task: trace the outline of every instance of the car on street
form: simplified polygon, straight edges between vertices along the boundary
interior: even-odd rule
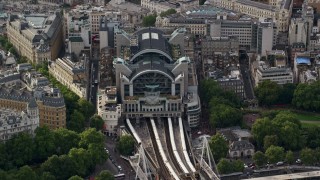
[[[122,171],[122,167],[120,165],[116,167],[119,169],[117,170]]]
[[[96,84],[98,84],[98,80],[97,79],[93,82]]]
[[[277,166],[281,166],[284,165],[284,162],[281,161],[276,163]]]
[[[301,164],[303,162],[299,159],[297,159],[296,162],[297,164]]]

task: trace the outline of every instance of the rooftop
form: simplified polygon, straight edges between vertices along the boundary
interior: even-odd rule
[[[295,59],[296,59],[296,63],[300,65],[300,64],[304,64],[311,65],[310,57],[297,56]]]

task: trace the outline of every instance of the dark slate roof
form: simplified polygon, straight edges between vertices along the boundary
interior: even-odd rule
[[[239,141],[234,141],[230,146],[230,150],[243,150],[254,149],[254,147],[252,143],[251,143],[247,140],[243,140]]]
[[[36,108],[37,106],[37,102],[36,104],[35,98],[31,98],[31,99],[28,105],[28,108]]]
[[[138,36],[139,47],[139,51],[146,49],[155,49],[160,50],[169,54],[169,45],[167,41],[163,36],[163,31],[153,28],[147,28],[139,30],[134,34]],[[143,39],[143,37],[145,33],[149,34],[148,37],[149,38]],[[157,38],[154,38],[153,34],[157,34]]]
[[[10,89],[2,87],[0,87],[0,98],[4,99],[8,99],[16,101],[29,102],[32,97],[33,99],[31,92],[24,90],[19,91],[19,90],[14,89]]]
[[[82,37],[69,37],[69,40],[72,42],[83,42],[83,41]]]
[[[4,77],[0,77],[0,83],[4,83],[15,80],[19,80],[20,78],[20,74],[14,74]]]
[[[54,107],[61,107],[65,106],[64,98],[62,97],[54,97],[56,98],[46,97],[46,96],[41,99],[42,100],[44,105]]]

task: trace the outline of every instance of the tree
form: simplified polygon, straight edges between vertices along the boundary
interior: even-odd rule
[[[276,135],[268,135],[264,137],[264,149],[266,150],[272,145],[277,146],[278,144],[278,136]]]
[[[91,156],[91,158],[93,162],[93,164],[100,164],[107,160],[108,159],[108,155],[104,149],[104,145],[102,144],[89,144],[88,150]]]
[[[100,117],[102,116],[100,116],[96,114],[97,115],[92,116],[90,119],[90,127],[94,128],[99,131],[103,129],[104,123],[103,119]]]
[[[101,171],[99,175],[94,178],[97,180],[114,180],[115,179],[111,172],[107,170],[102,170],[104,171]]]
[[[15,48],[13,47],[11,47],[8,51],[15,56],[19,55],[18,54]]]
[[[287,163],[289,164],[293,164],[294,162],[294,156],[293,152],[289,150],[288,152],[287,150],[286,157],[285,158]]]
[[[147,15],[149,16],[145,16],[143,19],[142,25],[145,27],[155,26],[156,19],[156,15]]]
[[[168,10],[160,13],[160,16],[163,17],[173,14],[177,13],[175,9],[168,9]]]
[[[56,180],[56,179],[51,173],[47,172],[43,172],[40,177],[39,179],[42,180]]]
[[[16,180],[26,180],[24,179],[33,180],[38,180],[38,177],[34,171],[28,166],[24,166],[20,168],[18,172],[14,175]]]
[[[10,138],[6,143],[6,152],[8,153],[8,157],[13,164],[17,166],[21,166],[25,164],[26,164],[32,160],[33,153],[34,149],[34,146],[32,138],[30,134],[26,133],[20,133],[18,134],[13,136],[11,140]]]
[[[77,110],[74,110],[74,111],[71,116],[70,119],[69,123],[68,124],[68,129],[78,132],[82,132],[84,129],[85,123],[85,119],[82,113]]]
[[[258,151],[254,154],[253,159],[256,165],[260,167],[262,166],[267,162],[267,158],[263,152],[259,151]]]
[[[278,101],[281,104],[291,104],[292,102],[293,97],[295,89],[296,89],[296,85],[291,83],[287,83],[287,84],[282,85]]]
[[[120,153],[120,154],[125,155],[132,155],[132,153],[134,150],[134,142],[135,144],[134,138],[130,135],[124,135],[123,137],[122,135],[116,145],[117,148]]]
[[[284,148],[277,146],[272,145],[266,150],[265,154],[267,158],[270,163],[275,163],[281,161],[283,161],[285,155],[284,150]]]
[[[88,171],[90,166],[91,167],[93,164],[91,157],[91,154],[86,150],[82,148],[73,148],[69,151],[68,155],[71,159],[72,160],[73,160],[76,165],[76,170],[78,175],[83,176],[87,175],[89,171]]]
[[[41,161],[47,158],[52,155],[56,152],[55,146],[54,135],[52,131],[46,126],[42,127],[39,127],[35,130],[34,145],[35,143],[34,159],[41,160]]]
[[[226,158],[222,158],[217,165],[218,172],[221,174],[228,174],[233,172],[233,168],[232,165],[229,160],[225,159]]]
[[[258,100],[260,105],[269,106],[276,104],[278,102],[279,96],[280,86],[275,82],[268,80],[267,80],[260,83],[259,84],[257,88],[255,88],[255,94]]]
[[[295,107],[302,109],[308,110],[319,111],[320,109],[320,103],[319,105],[320,97],[318,96],[314,96],[314,94],[318,94],[319,91],[320,93],[320,81],[316,81],[316,82],[309,84],[302,83],[298,84],[297,88],[295,89],[292,102]]]
[[[2,169],[6,170],[12,168],[12,167],[7,166],[9,165],[8,158],[8,153],[6,151],[6,147],[4,143],[0,142],[0,169]],[[0,179],[2,179],[1,177]]]
[[[232,168],[233,172],[243,172],[244,168],[244,162],[240,160],[234,160],[236,161],[232,161]]]
[[[309,148],[305,148],[301,150],[300,155],[301,161],[306,165],[314,165],[315,161],[316,163],[316,159],[315,155],[314,150],[313,150]]]
[[[209,143],[211,151],[215,161],[219,161],[221,158],[225,158],[227,155],[229,149],[228,144],[228,143],[221,134],[220,135],[219,133],[213,136],[212,136]]]
[[[53,155],[46,161],[41,165],[41,168],[42,172],[48,172],[52,174],[57,179],[67,179],[76,174],[76,166],[73,160],[66,155],[62,155],[58,157],[57,155]]]
[[[79,146],[85,148],[89,148],[87,147],[91,144],[104,144],[104,135],[100,132],[96,131],[94,128],[90,128],[84,131],[80,134],[81,139],[79,143]]]
[[[265,136],[275,134],[274,131],[274,126],[269,118],[263,118],[261,119],[257,119],[255,123],[253,124],[252,128],[252,132],[253,136],[259,147],[263,147],[264,139]]]
[[[79,106],[78,110],[85,116],[85,119],[86,121],[90,119],[89,118],[93,116],[95,112],[95,109],[92,103],[82,98],[81,97],[78,101],[78,108]]]
[[[71,177],[67,180],[83,180],[83,178],[79,177],[81,176],[76,175]]]
[[[239,125],[241,124],[242,116],[241,111],[228,105],[222,104],[215,104],[215,105],[211,107],[210,114],[210,124],[214,127],[225,127]]]
[[[61,128],[54,130],[54,135],[55,145],[57,148],[58,155],[59,154],[67,154],[71,148],[76,147],[78,147],[78,145],[80,141],[80,135],[73,131],[62,128]]]

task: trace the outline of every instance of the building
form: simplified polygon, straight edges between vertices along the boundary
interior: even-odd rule
[[[289,63],[292,68],[294,64],[294,60],[296,53],[302,53],[306,51],[306,47],[304,43],[293,43],[290,47],[290,55],[289,53],[290,57],[289,55],[290,58]]]
[[[282,84],[293,83],[293,73],[291,69],[285,66],[271,67],[266,63],[263,61],[258,61],[258,66],[254,74],[255,86],[257,87],[261,81],[269,80],[277,83],[278,84]]]
[[[86,58],[82,59],[78,62],[74,62],[69,59],[71,58],[59,58],[54,61],[49,63],[48,67],[49,71],[50,74],[57,79],[60,83],[64,85],[81,98],[83,98],[87,99],[87,85],[86,66],[85,68],[86,62]]]
[[[294,78],[294,82],[297,83],[305,82],[305,75],[306,71],[310,69],[311,67],[310,53],[296,53],[295,56],[294,64],[293,68]]]
[[[37,104],[33,98],[28,104],[26,109],[23,111],[17,111],[13,109],[0,108],[0,141],[5,141],[12,138],[12,136],[17,134],[23,132],[29,133],[33,135],[36,128],[39,127],[39,110],[37,106]]]
[[[98,114],[104,121],[104,132],[108,135],[115,135],[117,131],[118,127],[118,122],[121,116],[121,104],[117,104],[117,92],[116,87],[115,87],[110,86],[105,89],[99,91],[97,97],[97,108]]]
[[[174,9],[178,12],[180,12],[187,9],[191,7],[198,6],[199,4],[199,2],[195,0],[187,1],[164,1],[146,0],[142,0],[141,2],[141,6],[151,10],[152,11],[158,13],[156,14],[161,14],[159,13],[164,12],[170,9]]]
[[[252,136],[251,134],[248,130],[244,129],[240,129],[240,127],[230,127],[232,128],[227,128],[218,130],[218,134],[219,132],[225,139],[229,144],[229,149],[228,156],[231,158],[237,158],[250,157],[254,155],[255,149],[254,145],[248,140],[253,137]]]
[[[271,51],[267,51],[266,54],[267,55],[266,58],[267,61],[270,66],[275,67],[284,67],[288,65],[288,58],[286,52],[283,50],[273,50]]]
[[[242,79],[240,76],[240,71],[238,70],[233,70],[228,77],[225,77],[217,79],[217,81],[220,87],[225,91],[229,91],[233,92],[241,99],[245,99],[245,97],[244,84]]]
[[[157,29],[151,28],[146,28],[138,31],[128,38],[132,40],[131,43],[123,44],[116,43],[120,50],[120,54],[126,54],[121,57],[115,58],[114,63],[117,89],[122,105],[123,112],[126,117],[138,119],[144,117],[182,117],[184,112],[187,114],[189,127],[196,127],[199,123],[199,117],[201,109],[197,89],[198,84],[194,64],[189,57],[181,57],[175,60],[170,52],[171,46],[165,38],[163,32]]]
[[[238,12],[243,13],[255,18],[271,18],[276,25],[279,32],[284,32],[288,31],[288,28],[290,21],[289,21],[292,13],[292,9],[293,1],[291,0],[283,0],[278,3],[274,5],[270,5],[262,3],[249,0],[220,0],[213,2],[215,6]]]
[[[104,47],[106,48],[102,48],[100,52],[100,66],[99,74],[100,72],[99,79],[99,87],[100,89],[104,89],[108,86],[116,85],[115,84],[115,79],[113,65],[114,49],[115,48]]]
[[[62,127],[66,128],[66,108],[64,100],[59,90],[55,88],[51,88],[48,80],[39,73],[33,71],[29,72],[16,73],[18,72],[4,73],[0,78],[0,108],[12,109],[20,112],[26,110],[28,105],[31,101],[35,100],[39,110],[40,126],[44,126],[45,125],[52,129],[54,129]]]
[[[7,34],[9,40],[17,50],[20,55],[28,58],[31,62],[36,64],[40,64],[47,61],[56,59],[63,45],[62,32],[62,17],[60,13],[56,11],[56,13],[49,15],[35,14],[37,15],[24,15],[20,17],[16,15],[12,15],[8,18],[7,27]]]
[[[213,54],[215,53],[213,52],[232,52],[236,53],[239,52],[239,41],[237,37],[236,36],[220,37],[212,37],[208,36],[202,40],[201,43],[201,52],[203,56],[209,56]]]

